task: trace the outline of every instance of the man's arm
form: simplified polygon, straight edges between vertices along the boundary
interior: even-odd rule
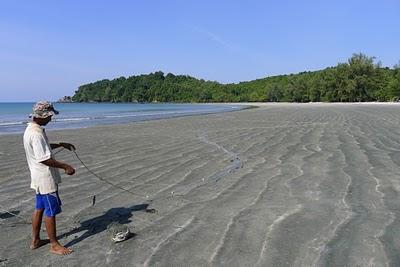
[[[51,143],[50,146],[52,150],[58,148],[62,146],[58,143]]]
[[[74,150],[75,150],[75,146],[73,144],[62,142],[58,143],[54,143],[50,144],[50,146],[52,150],[60,147],[63,147],[71,151]]]
[[[71,166],[67,164],[56,160],[52,158],[45,160],[41,162],[39,162],[45,165],[50,167],[59,168],[64,170],[66,174],[71,175],[72,175],[75,173],[75,169]]]

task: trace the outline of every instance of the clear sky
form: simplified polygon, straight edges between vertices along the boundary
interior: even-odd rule
[[[400,0],[367,1],[363,0],[337,0],[327,1],[317,0],[289,1],[249,0],[245,1],[225,0],[160,0],[104,1],[98,0],[30,1],[1,0],[0,5],[0,101],[35,101],[39,99],[56,100],[64,95],[72,95],[79,85],[101,79],[143,74],[160,70],[165,73],[186,74],[199,78],[227,83],[249,80],[274,75],[321,69],[345,61],[354,53],[361,52],[381,60],[384,66],[391,67],[400,61]]]

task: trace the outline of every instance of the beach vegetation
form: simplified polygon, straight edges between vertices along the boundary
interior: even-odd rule
[[[214,81],[208,81],[185,75],[165,74],[161,71],[143,75],[138,75],[127,77],[121,77],[111,80],[102,80],[80,86],[72,98],[74,102],[137,102],[141,103],[158,102],[175,102],[190,103],[197,102],[201,103],[210,102],[349,102],[382,101],[398,101],[400,97],[400,62],[392,68],[382,67],[382,63],[374,57],[370,57],[362,53],[355,53],[345,63],[339,63],[335,66],[316,71],[308,71],[292,74],[273,76],[244,82],[225,84]]]

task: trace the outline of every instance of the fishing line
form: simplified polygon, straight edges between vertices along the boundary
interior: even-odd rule
[[[103,178],[91,170],[83,161],[77,153],[75,149],[71,149],[71,150],[82,165],[86,170],[101,181],[110,185],[131,195],[139,197],[146,200],[146,202],[152,202],[156,200],[165,199],[173,197],[182,197],[186,196],[182,194],[177,194],[173,191],[170,192],[171,194],[167,196],[161,196],[157,198],[149,198],[149,195],[144,195],[133,192],[109,181]],[[236,154],[231,154],[235,157],[230,161],[234,163],[223,170],[213,175],[208,179],[202,178],[201,180],[203,185],[207,184],[213,181],[217,182],[224,176],[228,173],[231,173],[236,170],[242,167],[241,160]],[[96,202],[96,195],[94,195],[92,199],[92,206],[94,206]],[[63,150],[63,148],[55,153],[55,154]]]
[[[0,209],[7,214],[8,214],[21,220],[22,221],[21,224],[31,224],[31,222],[27,220],[23,217],[6,209],[1,205],[0,204]],[[3,225],[7,225],[2,223],[1,223]]]
[[[103,178],[91,170],[83,161],[74,149],[71,150],[82,165],[86,170],[98,179],[103,182],[111,186],[131,195],[144,199],[151,204],[154,200],[167,199],[173,197],[182,197],[186,196],[182,194],[177,194],[173,191],[171,191],[171,194],[167,196],[162,196],[155,198],[149,199],[149,195],[144,195],[137,193],[131,191],[109,181]],[[6,209],[0,204],[0,209],[4,212],[21,220],[21,223],[26,224],[31,224],[31,222],[27,220],[23,217]],[[219,176],[224,176],[224,173],[226,173],[226,170],[218,173],[211,176],[212,177],[205,182],[205,178],[202,178],[202,183],[203,185],[207,184],[212,181],[217,182],[221,177]],[[92,206],[96,205],[96,194],[92,198]],[[62,148],[52,154],[55,155],[64,150],[64,147],[60,147]],[[147,209],[146,212],[154,213],[157,210],[153,209]],[[231,160],[231,162],[240,160],[236,155],[235,160]],[[6,224],[0,223],[4,226]],[[232,165],[228,167],[233,167]],[[238,169],[236,165],[236,169]]]
[[[144,195],[132,192],[120,186],[110,182],[107,180],[101,177],[92,171],[82,160],[79,156],[74,149],[70,150],[74,153],[76,157],[80,162],[90,173],[101,181],[108,184],[125,192],[134,196],[138,196],[142,198],[145,198],[146,200],[151,202],[153,200],[149,200],[149,197]],[[93,206],[95,203],[95,195],[93,198]]]

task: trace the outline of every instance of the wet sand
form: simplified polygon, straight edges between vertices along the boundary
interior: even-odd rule
[[[71,152],[62,151],[56,155],[57,159],[71,163],[77,170],[76,176],[64,177],[60,189],[63,211],[57,218],[59,240],[76,251],[68,256],[50,255],[48,245],[33,251],[29,249],[31,225],[21,224],[19,218],[0,212],[0,266],[260,266],[400,266],[400,105],[380,104],[265,104],[258,108],[234,112],[71,130],[48,132],[49,140],[71,142],[77,146],[77,152],[90,169],[108,181],[129,190],[136,195],[129,194],[100,181],[85,169]],[[0,205],[29,220],[33,208],[34,194],[29,188],[29,175],[23,149],[21,135],[2,135],[0,139]],[[127,225],[133,234],[129,240],[116,244],[110,241],[106,229],[113,222]],[[96,194],[96,205],[92,206],[92,196]],[[47,237],[43,225],[42,237]],[[154,208],[156,213],[146,212]]]

